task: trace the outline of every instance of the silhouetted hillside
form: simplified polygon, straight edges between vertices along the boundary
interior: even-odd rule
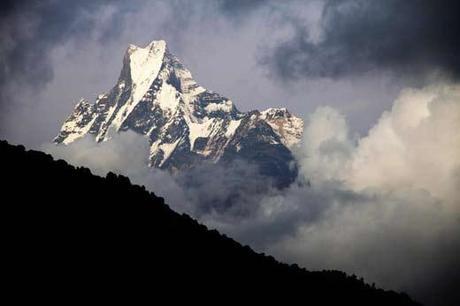
[[[31,301],[48,303],[133,301],[141,299],[162,305],[161,298],[219,305],[231,300],[241,302],[255,301],[256,305],[265,302],[283,301],[282,305],[417,305],[406,295],[377,289],[352,276],[336,271],[310,272],[298,267],[279,263],[272,257],[259,254],[214,230],[209,230],[186,215],[177,214],[168,207],[161,198],[139,186],[132,185],[128,178],[110,173],[104,178],[93,175],[87,168],[76,168],[61,160],[55,162],[50,155],[35,151],[25,151],[23,146],[12,146],[2,141],[0,147],[2,186],[3,264],[2,273],[7,284],[2,288],[17,302]]]

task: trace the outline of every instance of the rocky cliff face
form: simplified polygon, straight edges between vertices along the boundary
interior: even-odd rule
[[[121,73],[117,83],[108,93],[100,95],[93,105],[83,98],[77,105],[73,112],[64,123],[58,136],[54,139],[55,143],[68,145],[87,134],[93,135],[96,142],[107,141],[116,133],[130,130],[147,137],[150,143],[149,161],[151,166],[176,171],[189,168],[202,161],[208,161],[214,163],[231,161],[241,159],[258,166],[262,174],[275,178],[278,183],[285,184],[297,174],[291,150],[301,139],[303,124],[301,119],[291,114],[284,108],[273,108],[263,111],[240,112],[231,100],[204,88],[195,82],[191,74],[168,49],[165,42],[161,40],[152,42],[144,48],[131,45],[126,52]]]

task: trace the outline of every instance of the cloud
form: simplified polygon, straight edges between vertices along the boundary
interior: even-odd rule
[[[395,102],[391,111],[384,113],[375,127],[370,130],[368,136],[360,140],[357,150],[351,162],[349,172],[345,178],[348,185],[358,191],[368,187],[384,188],[388,190],[394,190],[400,188],[409,188],[426,190],[434,196],[446,201],[459,200],[460,196],[458,192],[460,167],[460,138],[457,132],[460,128],[460,85],[446,85],[444,86],[432,86],[419,90],[409,89],[404,91]]]
[[[44,85],[53,78],[53,72],[48,53],[55,46],[65,42],[71,38],[82,38],[90,36],[98,20],[98,14],[111,5],[111,1],[89,1],[69,2],[44,0],[46,1],[16,1],[3,9],[5,16],[1,21],[1,28],[0,32],[2,39],[1,50],[1,59],[0,84],[5,85],[7,81],[26,82],[30,85]],[[106,38],[115,33],[111,32],[117,27],[107,27],[98,39]],[[112,26],[117,23],[113,21]],[[117,16],[113,16],[115,21]]]
[[[319,108],[308,116],[307,120],[308,124],[304,131],[303,142],[306,144],[299,153],[301,166],[305,176],[315,183],[318,181],[330,181],[335,179],[339,179],[343,171],[343,166],[350,157],[353,145],[349,137],[349,131],[346,118],[335,109],[327,106]]]
[[[410,88],[403,90],[390,111],[385,112],[365,137],[351,136],[345,116],[332,107],[321,107],[306,118],[303,145],[296,153],[300,168],[300,176],[297,182],[284,191],[271,189],[258,198],[250,194],[252,208],[251,214],[231,218],[214,213],[200,215],[201,220],[262,251],[272,254],[288,262],[295,262],[310,269],[338,269],[363,276],[366,280],[387,288],[406,291],[428,305],[448,305],[460,301],[454,289],[459,280],[460,264],[456,254],[460,251],[460,194],[458,188],[460,184],[460,86],[451,84],[438,84],[419,89]]]
[[[288,80],[317,77],[338,78],[346,76],[364,74],[377,71],[413,79],[418,82],[422,78],[430,78],[435,74],[445,74],[456,79],[460,78],[460,61],[458,55],[460,51],[457,34],[460,30],[460,23],[456,13],[460,8],[458,2],[453,0],[440,2],[427,0],[413,1],[399,1],[395,0],[383,1],[349,0],[342,1],[328,0],[324,4],[319,33],[313,38],[308,28],[304,25],[301,18],[291,18],[290,22],[293,34],[288,38],[273,46],[262,61],[282,79]]]
[[[150,13],[165,13],[169,15],[174,15],[174,18],[161,18],[156,27],[165,27],[177,35],[189,35],[186,31],[182,31],[184,26],[199,19],[204,22],[205,16],[210,13],[217,15],[223,13],[229,17],[240,14],[259,6],[266,1],[217,1],[217,6],[210,3],[193,3],[186,1],[158,1],[150,2],[143,0],[132,1],[128,4],[118,0],[112,1],[105,0],[99,1],[82,0],[77,2],[71,1],[34,0],[30,1],[19,0],[2,2],[0,12],[4,18],[0,22],[0,34],[2,41],[0,48],[1,59],[0,82],[2,86],[11,81],[18,82],[26,82],[33,86],[42,86],[53,79],[53,67],[49,54],[54,48],[71,40],[83,41],[93,38],[102,43],[117,39],[124,34],[122,29],[129,23],[133,13],[138,13],[147,8]],[[100,18],[109,18],[102,24]],[[149,37],[150,41],[156,37]]]
[[[217,2],[220,10],[225,14],[234,17],[251,13],[255,10],[259,9],[264,6],[268,5],[273,1],[267,0],[218,0]]]
[[[311,115],[306,126],[304,146],[299,157],[302,175],[310,180],[313,192],[322,193],[335,183],[336,192],[347,190],[348,194],[330,193],[323,199],[325,208],[320,218],[299,224],[292,236],[269,246],[270,251],[290,261],[299,262],[309,268],[336,268],[362,275],[368,280],[389,288],[407,290],[426,303],[438,305],[448,305],[448,299],[456,298],[452,285],[459,281],[460,263],[456,255],[460,250],[460,195],[458,188],[460,181],[460,86],[443,84],[430,86],[422,89],[407,89],[402,92],[390,111],[384,113],[367,136],[354,140],[350,139],[344,117],[337,111],[327,107],[319,109]]]
[[[158,195],[166,197],[170,205],[177,211],[189,213],[198,218],[212,215],[223,220],[236,220],[252,216],[264,194],[272,189],[270,179],[261,175],[256,167],[242,160],[238,160],[223,164],[203,163],[174,174],[155,168],[150,168],[148,158],[150,150],[148,139],[144,136],[130,131],[115,134],[109,141],[98,143],[92,135],[88,135],[69,145],[46,143],[39,148],[53,156],[53,157],[63,159],[76,166],[82,166],[90,168],[95,174],[104,176],[110,171],[127,176],[136,184],[143,185]]]
[[[460,86],[451,84],[433,85],[420,89],[405,89],[395,101],[391,110],[384,112],[375,126],[370,129],[367,136],[357,139],[351,138],[344,116],[331,107],[322,107],[310,115],[304,137],[304,145],[298,157],[304,175],[309,177],[315,183],[335,179],[354,191],[360,191],[370,188],[393,190],[404,188],[422,189],[444,200],[459,197],[456,186],[460,169],[460,138],[457,132],[460,128]]]
[[[412,190],[389,193],[380,191],[371,193],[361,192],[353,195],[350,202],[336,195],[326,199],[326,210],[321,217],[314,222],[304,222],[297,227],[295,233],[268,246],[267,252],[289,262],[296,262],[309,269],[338,269],[362,276],[369,282],[374,282],[379,286],[407,292],[415,298],[427,305],[455,305],[458,300],[453,284],[458,283],[460,268],[457,255],[460,250],[460,241],[458,234],[460,228],[458,211],[446,209],[445,204],[427,192]]]
[[[387,288],[407,291],[428,305],[447,305],[439,297],[453,299],[460,269],[457,255],[460,250],[460,195],[458,189],[460,185],[460,140],[457,132],[460,128],[460,87],[452,84],[439,84],[420,89],[405,89],[394,102],[392,109],[384,113],[365,137],[351,136],[345,116],[332,107],[321,107],[306,118],[303,144],[296,153],[300,168],[300,178],[288,188],[281,190],[274,188],[250,165],[240,162],[223,165],[202,164],[173,176],[160,170],[147,168],[148,144],[146,138],[130,132],[123,132],[107,142],[97,143],[87,137],[69,146],[46,145],[44,150],[78,165],[88,166],[99,174],[114,171],[127,175],[134,181],[163,196],[173,209],[190,214],[201,221],[261,251],[269,253],[287,262],[296,262],[309,269],[338,269],[364,276],[366,280]]]
[[[120,1],[41,1],[31,1],[17,1],[3,8],[4,17],[0,21],[0,134],[2,138],[32,146],[36,146],[50,138],[52,130],[56,131],[59,121],[63,119],[73,103],[78,99],[74,96],[70,97],[74,85],[69,78],[65,79],[58,73],[64,71],[67,76],[77,76],[81,79],[87,78],[83,68],[87,63],[81,61],[79,66],[73,67],[66,60],[57,61],[56,50],[67,46],[67,58],[69,53],[80,54],[88,49],[89,42],[96,42],[100,45],[108,43],[118,36],[117,32],[124,20],[120,13],[128,10],[120,5]],[[94,73],[90,78],[95,78],[95,70],[87,66],[85,71]],[[100,49],[85,56],[96,57]],[[56,73],[61,84],[55,87]],[[94,89],[100,82],[91,80],[95,85],[90,86]],[[79,89],[84,92],[84,85]]]
[[[189,169],[185,169],[175,175],[175,180],[184,190],[188,201],[194,209],[190,212],[198,218],[213,216],[213,220],[222,218],[226,222],[230,220],[234,221],[253,216],[264,194],[268,193],[272,188],[272,183],[271,179],[260,174],[257,167],[243,160],[235,160],[227,162],[215,164],[206,162],[194,166]]]
[[[134,184],[142,185],[156,194],[167,198],[170,203],[174,203],[174,207],[177,211],[184,212],[191,212],[193,207],[189,206],[183,188],[177,184],[169,174],[158,169],[153,170],[148,167],[148,159],[149,146],[148,139],[131,131],[128,131],[123,133],[117,134],[109,141],[100,143],[95,142],[95,139],[91,135],[78,140],[71,145],[57,145],[53,143],[46,143],[41,146],[41,150],[50,154],[56,159],[63,159],[76,166],[82,166],[90,168],[92,172],[98,175],[104,176],[109,172],[113,172],[124,175],[129,177]]]

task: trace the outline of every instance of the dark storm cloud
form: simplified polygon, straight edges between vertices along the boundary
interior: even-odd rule
[[[88,0],[80,1],[8,1],[1,6],[2,18],[0,22],[1,48],[1,58],[0,83],[2,87],[10,81],[15,82],[25,82],[29,85],[42,85],[53,78],[53,70],[49,60],[49,51],[55,46],[64,42],[70,38],[84,37],[90,35],[97,17],[96,13],[99,8],[117,3],[119,1],[92,1]],[[111,27],[106,28],[102,39],[107,39],[114,35],[120,20],[114,13],[114,20]]]
[[[320,39],[316,41],[312,40],[306,27],[297,19],[290,19],[294,32],[293,37],[273,47],[262,60],[282,78],[290,80],[298,78],[325,77],[337,78],[349,75],[354,75],[374,71],[385,71],[404,76],[427,75],[438,72],[454,78],[460,77],[460,20],[457,15],[460,10],[460,1],[436,1],[428,0],[406,1],[390,0],[386,1],[350,0],[341,1],[331,0],[325,2],[321,24],[322,30]]]

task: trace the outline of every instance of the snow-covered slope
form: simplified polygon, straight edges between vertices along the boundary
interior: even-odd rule
[[[124,57],[123,66],[118,82],[108,93],[100,95],[93,105],[83,99],[76,105],[74,112],[65,121],[55,142],[68,145],[87,134],[95,135],[95,141],[108,141],[114,133],[131,130],[148,137],[151,145],[149,154],[151,166],[176,170],[187,168],[205,159],[212,162],[227,161],[240,158],[258,164],[263,173],[274,176],[282,176],[292,172],[292,155],[290,151],[300,141],[303,128],[302,120],[289,113],[285,108],[271,108],[265,111],[240,112],[231,100],[197,85],[191,74],[167,48],[165,41],[153,41],[144,48],[130,45]]]

